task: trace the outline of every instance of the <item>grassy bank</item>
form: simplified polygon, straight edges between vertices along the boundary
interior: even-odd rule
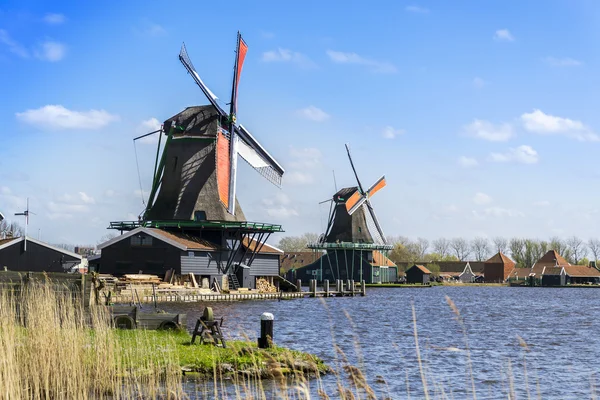
[[[263,378],[268,378],[281,375],[300,374],[318,375],[328,372],[328,367],[317,357],[309,354],[280,347],[274,347],[270,349],[260,349],[253,343],[242,341],[227,341],[227,348],[216,347],[209,344],[200,345],[198,338],[195,344],[191,344],[191,336],[185,331],[172,332],[168,331],[121,330],[116,332],[119,347],[124,355],[130,353],[136,353],[134,361],[136,368],[141,369],[157,354],[164,353],[166,343],[173,358],[177,362],[177,366],[186,374],[193,373],[198,376],[205,377],[212,377],[216,371],[221,376],[240,374]],[[139,344],[141,340],[147,345],[140,351],[135,349]]]

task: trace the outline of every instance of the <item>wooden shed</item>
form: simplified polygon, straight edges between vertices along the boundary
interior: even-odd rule
[[[430,280],[431,271],[422,265],[415,264],[406,271],[406,282],[410,284],[428,284]]]
[[[12,271],[53,272],[68,272],[82,263],[82,256],[66,250],[29,237],[19,237],[15,238],[0,239],[0,269]]]

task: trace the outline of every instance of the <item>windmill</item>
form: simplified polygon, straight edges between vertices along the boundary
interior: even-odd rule
[[[195,69],[183,44],[178,58],[211,104],[206,106],[188,107],[183,111],[164,122],[161,132],[167,137],[159,163],[160,138],[153,182],[143,220],[214,220],[243,221],[245,218],[236,200],[237,166],[238,155],[269,181],[280,187],[284,170],[281,166],[244,126],[237,123],[237,96],[240,76],[248,47],[238,31],[230,105],[228,113],[218,104],[216,96],[204,83]]]
[[[331,201],[331,208],[327,230],[321,239],[322,242],[331,243],[339,242],[362,243],[373,243],[381,245],[387,245],[385,237],[370,200],[374,194],[386,186],[385,176],[381,177],[365,191],[363,187],[353,162],[349,147],[346,143],[346,149],[353,172],[357,182],[357,186],[343,188],[335,193]]]
[[[29,215],[31,214],[36,215],[36,214],[30,211],[29,208],[29,198],[27,198],[26,205],[26,210],[23,212],[13,214],[16,216],[24,216],[25,218],[25,230],[24,247],[24,251],[26,251],[27,243],[27,235],[28,229]]]
[[[387,257],[387,253],[393,246],[387,244],[384,233],[380,225],[370,199],[379,191],[386,186],[385,176],[380,177],[375,183],[365,190],[357,173],[348,144],[346,150],[356,181],[357,185],[340,189],[330,199],[320,203],[330,202],[330,209],[327,228],[316,243],[310,243],[306,246],[315,251],[324,252],[322,256],[312,264],[305,268],[312,273],[311,279],[315,278],[319,280],[330,279],[366,279],[369,283],[395,281],[396,273],[388,274],[388,269],[395,266]]]

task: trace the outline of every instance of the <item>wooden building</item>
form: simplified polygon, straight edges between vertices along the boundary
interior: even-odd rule
[[[414,265],[406,270],[406,283],[411,284],[428,284],[430,281],[431,271],[422,265]]]
[[[317,258],[314,262],[305,263],[311,259],[308,255],[304,254],[302,260],[305,265],[288,271],[284,277],[293,282],[299,278],[305,286],[311,279],[315,279],[320,282],[327,280],[332,282],[338,279],[347,280],[353,280],[359,283],[362,279],[367,283],[392,283],[398,281],[398,267],[386,256],[382,252],[377,250],[365,251],[355,251],[331,250],[325,253],[315,252]],[[296,262],[296,267],[300,264]]]
[[[14,238],[0,239],[0,269],[12,271],[53,272],[68,272],[82,263],[82,257],[78,254],[51,245],[33,238],[18,237]]]
[[[558,266],[554,267],[550,266],[544,266],[541,275],[541,286],[564,286],[566,283],[566,272],[564,266]]]
[[[515,262],[501,252],[499,252],[484,262],[484,271],[485,282],[492,283],[498,283],[505,282],[509,278],[510,274],[516,266]]]
[[[139,227],[97,246],[101,251],[100,257],[93,260],[93,264],[98,266],[98,272],[120,276],[118,275],[141,273],[163,276],[172,268],[176,274],[182,275],[191,273],[198,277],[198,281],[206,277],[211,283],[215,280],[221,283],[227,261],[225,257],[229,255],[212,242],[181,232],[166,231],[156,228]],[[252,289],[256,287],[256,279],[261,277],[270,278],[279,276],[281,250],[267,244],[245,240],[241,243],[245,250],[239,251],[234,262],[237,267],[235,273],[239,286]],[[250,256],[254,251],[258,251],[250,264]]]

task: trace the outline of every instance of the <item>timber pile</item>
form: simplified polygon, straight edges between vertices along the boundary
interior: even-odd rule
[[[148,284],[153,284],[151,283],[159,284],[164,282],[156,275],[142,274],[125,274],[119,283],[125,283]]]
[[[259,278],[256,282],[256,288],[259,292],[260,293],[277,293],[277,288],[273,285],[263,278]]]

